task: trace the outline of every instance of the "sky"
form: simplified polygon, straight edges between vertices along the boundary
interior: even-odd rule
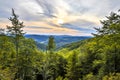
[[[6,25],[11,25],[10,20],[9,22],[8,18],[11,17],[11,11],[12,7],[14,9],[16,14],[19,15],[19,19],[24,22],[25,28],[24,26],[24,31],[28,33],[26,34],[37,34],[54,35],[64,35],[83,36],[91,36],[91,33],[95,33],[94,27],[102,27],[101,23],[100,25],[100,20],[104,20],[106,15],[107,17],[113,10],[113,12],[117,12],[120,8],[120,0],[0,0],[0,28],[6,28]]]

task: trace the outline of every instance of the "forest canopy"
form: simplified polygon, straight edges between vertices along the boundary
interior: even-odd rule
[[[0,30],[0,80],[120,80],[120,16],[119,12],[117,13],[112,12],[109,16],[105,17],[108,19],[101,21],[102,27],[100,28],[95,28],[97,32],[98,33],[93,33],[94,37],[89,39],[80,41],[73,43],[65,45],[64,47],[59,50],[55,51],[56,45],[55,46],[54,36],[50,36],[48,41],[47,50],[45,51],[39,50],[34,40],[29,38],[25,38],[24,35],[23,27],[25,27],[23,23],[19,19],[18,15],[16,15],[14,9],[12,9],[12,17],[9,18],[10,22],[11,22],[12,26],[7,26],[7,30],[1,29]]]

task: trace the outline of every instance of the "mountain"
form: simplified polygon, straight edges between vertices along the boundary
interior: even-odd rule
[[[89,42],[90,39],[85,39],[87,40],[83,40],[71,43],[63,45],[64,46],[61,46],[60,50],[64,49],[73,50],[77,49],[85,44]]]
[[[57,48],[59,48],[64,45],[75,42],[83,40],[90,38],[92,37],[90,36],[77,36],[63,35],[53,35],[56,43]],[[35,40],[37,45],[40,49],[45,49],[48,42],[48,39],[50,35],[40,35],[30,34],[26,34],[25,37],[27,38],[31,38]]]

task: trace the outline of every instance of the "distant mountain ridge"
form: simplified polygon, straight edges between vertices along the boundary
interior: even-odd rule
[[[83,40],[90,38],[92,37],[90,36],[77,36],[63,35],[51,35],[55,37],[54,38],[56,43],[57,48],[58,48],[64,45],[69,44],[73,42],[75,42]],[[37,44],[37,45],[40,49],[44,49],[48,42],[48,39],[50,35],[42,35],[30,34],[26,34],[25,37],[27,38],[31,38],[35,40]]]

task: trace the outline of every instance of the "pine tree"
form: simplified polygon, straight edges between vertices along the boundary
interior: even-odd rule
[[[120,14],[112,12],[111,13],[110,15],[106,17],[108,19],[101,21],[101,24],[104,26],[101,28],[95,28],[95,29],[97,32],[97,34],[93,34],[94,36],[103,35],[117,34],[120,34]],[[119,12],[119,11],[118,10],[118,12]]]
[[[50,36],[49,39],[47,49],[48,50],[51,52],[55,50],[56,44],[55,46],[55,41],[53,36]]]
[[[12,17],[9,18],[10,22],[11,20],[12,26],[7,26],[8,32],[7,30],[8,34],[9,35],[13,37],[14,37],[16,46],[16,52],[18,55],[18,49],[19,47],[18,48],[19,44],[18,46],[20,37],[24,37],[23,36],[25,33],[24,34],[22,28],[24,27],[23,22],[20,22],[18,18],[19,16],[16,15],[14,11],[14,9],[12,9]]]
[[[11,22],[12,26],[7,26],[7,30],[9,31],[7,31],[9,36],[13,37],[14,39],[16,50],[16,64],[18,68],[19,64],[19,58],[18,60],[19,56],[19,44],[20,38],[22,38],[25,33],[23,32],[22,28],[24,27],[23,22],[20,22],[18,18],[19,16],[16,15],[14,11],[14,9],[12,9],[12,17],[9,18],[9,19]],[[16,78],[18,78],[18,73],[16,73]],[[19,69],[18,70],[19,72]]]
[[[66,66],[66,70],[67,72],[66,77],[70,80],[79,80],[80,76],[79,73],[80,75],[80,68],[78,62],[78,58],[76,52],[73,52],[72,55],[71,54],[68,60],[68,62]]]
[[[119,62],[118,62],[120,59],[120,53],[119,55],[120,51],[120,46],[119,48],[120,44],[119,46],[120,42],[120,13],[119,15],[120,10],[119,9],[118,13],[112,12],[109,16],[105,17],[108,19],[101,21],[101,24],[104,26],[100,28],[94,28],[97,30],[97,34],[93,34],[99,42],[96,42],[100,44],[96,46],[100,46],[101,47],[97,50],[99,51],[99,50],[103,52],[105,56],[105,58],[103,58],[105,62],[105,64],[103,68],[100,69],[102,70],[98,71],[103,73],[101,74],[105,73],[103,74],[115,73],[120,71],[119,64],[118,66]],[[95,52],[95,47],[94,50]]]

